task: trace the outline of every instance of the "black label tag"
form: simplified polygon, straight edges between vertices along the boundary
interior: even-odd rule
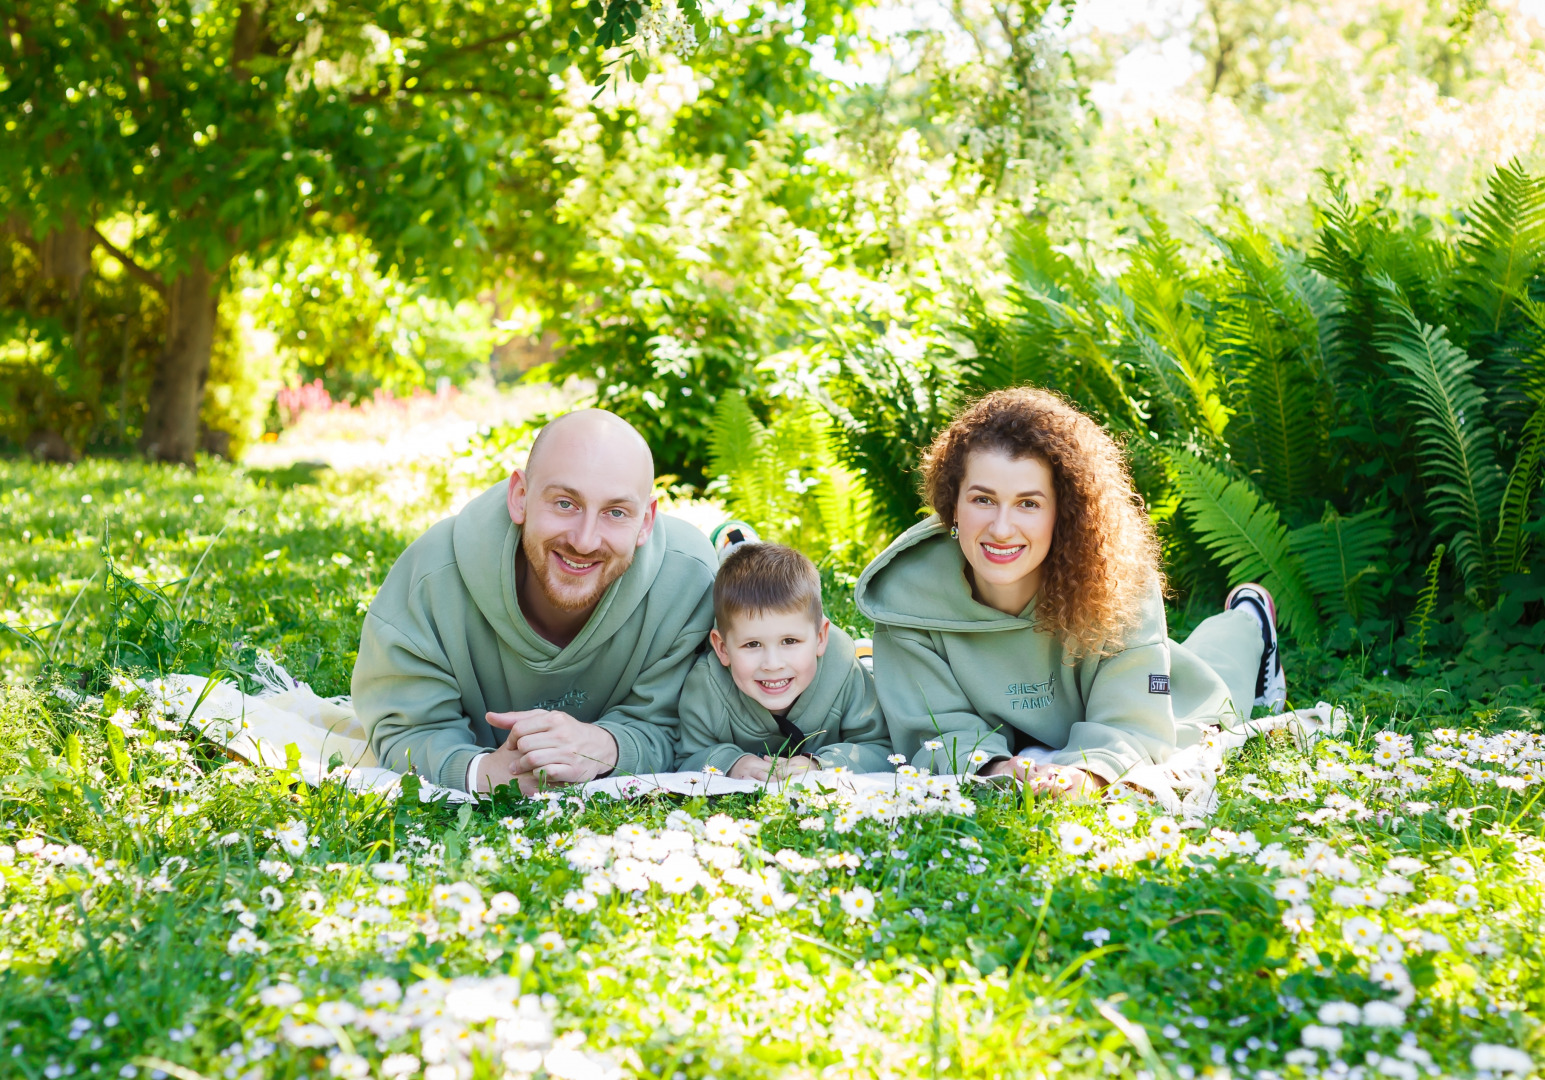
[[[1149,692],[1152,694],[1163,694],[1168,695],[1170,692],[1170,677],[1165,674],[1149,674]]]

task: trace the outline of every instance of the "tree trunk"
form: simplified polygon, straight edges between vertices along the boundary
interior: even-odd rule
[[[167,290],[167,335],[165,348],[159,360],[149,399],[141,448],[151,460],[192,464],[198,444],[199,414],[210,363],[217,312],[216,272],[209,271],[196,255],[185,272],[171,281]]]

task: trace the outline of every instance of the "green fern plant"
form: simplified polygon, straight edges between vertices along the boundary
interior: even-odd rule
[[[1191,284],[1183,274],[1172,242],[1161,230],[1145,242],[1122,284],[1128,301],[1120,306],[1133,349],[1131,353],[1150,372],[1167,397],[1179,434],[1188,428],[1217,445],[1224,446],[1230,413],[1221,396],[1221,381],[1203,320],[1192,308],[1188,295]]]
[[[1502,496],[1498,528],[1493,548],[1498,578],[1524,571],[1527,567],[1531,544],[1531,535],[1526,529],[1540,480],[1542,457],[1545,453],[1545,404],[1537,404],[1522,432],[1516,457]]]
[[[1417,603],[1410,623],[1414,629],[1415,651],[1414,662],[1420,664],[1423,660],[1436,606],[1439,587],[1439,577],[1442,561],[1447,551],[1446,545],[1440,543],[1435,549],[1424,571],[1422,587],[1418,594]]]
[[[1307,584],[1327,614],[1345,614],[1358,621],[1372,612],[1374,600],[1373,587],[1390,571],[1384,556],[1393,537],[1393,524],[1386,508],[1378,507],[1347,517],[1328,506],[1320,522],[1289,532],[1289,547],[1299,557]]]
[[[1314,638],[1317,627],[1317,610],[1301,559],[1291,549],[1289,532],[1275,507],[1261,496],[1246,480],[1233,478],[1186,452],[1174,452],[1170,456],[1181,501],[1203,543],[1229,571],[1231,582],[1256,580],[1272,592],[1283,628],[1298,638]]]
[[[822,397],[838,436],[836,453],[844,465],[863,476],[873,495],[872,511],[880,527],[894,534],[916,523],[924,509],[920,492],[919,462],[922,452],[953,414],[962,394],[948,359],[935,351],[916,359],[893,356],[879,340],[840,343],[841,373],[830,383]]]
[[[742,393],[725,394],[716,406],[709,442],[711,468],[716,476],[709,491],[723,498],[732,513],[753,525],[766,539],[799,547],[819,563],[847,569],[862,565],[877,551],[885,536],[872,515],[873,499],[863,476],[837,462],[826,416],[810,401],[790,404],[764,425],[755,415]]]
[[[1458,273],[1461,294],[1477,316],[1478,329],[1492,333],[1502,332],[1511,309],[1521,296],[1527,296],[1530,284],[1545,266],[1545,175],[1531,176],[1516,159],[1492,173],[1486,193],[1467,208],[1465,233],[1460,246],[1461,265]]]
[[[1445,329],[1420,322],[1393,282],[1386,278],[1385,309],[1392,319],[1375,340],[1401,373],[1396,379],[1410,397],[1419,434],[1419,466],[1428,484],[1424,509],[1451,540],[1449,547],[1469,593],[1484,605],[1490,598],[1493,586],[1491,549],[1506,481],[1496,457],[1496,432],[1486,419],[1486,399],[1470,375],[1477,363],[1449,340]]]

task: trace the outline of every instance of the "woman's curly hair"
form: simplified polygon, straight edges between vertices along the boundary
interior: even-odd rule
[[[1056,525],[1035,607],[1038,628],[1057,635],[1072,655],[1119,652],[1124,634],[1140,621],[1142,604],[1156,584],[1162,589],[1158,541],[1139,494],[1135,491],[1123,451],[1100,425],[1055,392],[1021,386],[989,393],[962,410],[926,451],[923,466],[925,499],[945,524],[953,526],[968,456],[973,450],[996,450],[1017,458],[1037,458],[1048,465],[1055,479]]]

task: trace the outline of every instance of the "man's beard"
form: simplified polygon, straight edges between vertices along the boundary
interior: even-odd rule
[[[633,561],[634,551],[630,550],[624,555],[601,555],[601,566],[589,577],[578,582],[566,581],[561,570],[553,565],[551,555],[558,554],[580,563],[592,561],[596,556],[582,557],[556,540],[538,546],[529,533],[523,532],[521,539],[522,550],[536,582],[547,602],[560,611],[571,613],[585,610],[597,604],[608,588],[627,571]]]

